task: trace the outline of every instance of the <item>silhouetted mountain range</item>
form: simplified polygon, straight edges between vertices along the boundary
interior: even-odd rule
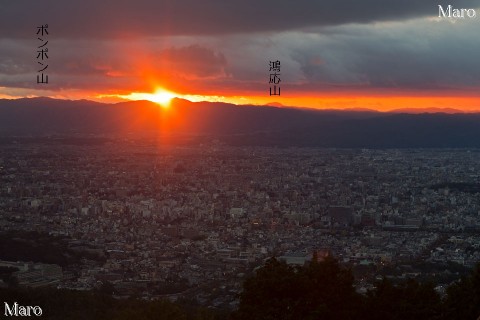
[[[112,104],[106,104],[84,100],[71,101],[46,98],[26,98],[14,100],[0,100],[0,135],[4,137],[13,136],[22,136],[39,137],[48,135],[93,134],[122,135],[167,135],[200,136],[218,139],[229,144],[239,145],[328,147],[402,148],[421,147],[445,148],[470,147],[480,147],[480,114],[470,114],[424,113],[420,114],[402,113],[384,113],[368,110],[350,110],[346,111],[302,109],[271,106],[239,106],[223,103],[200,102],[196,103],[180,99],[174,99],[167,110],[150,101],[135,101]]]

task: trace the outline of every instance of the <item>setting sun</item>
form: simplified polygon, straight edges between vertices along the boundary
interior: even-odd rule
[[[167,90],[163,89],[158,89],[153,93],[139,93],[135,92],[128,95],[122,95],[119,97],[131,100],[148,100],[156,103],[162,106],[163,107],[168,107],[169,105],[171,100],[177,96],[176,94]]]
[[[176,95],[168,91],[161,89],[162,90],[157,90],[156,92],[152,94],[150,98],[146,98],[149,100],[158,103],[162,105],[169,105],[170,102],[175,96]]]

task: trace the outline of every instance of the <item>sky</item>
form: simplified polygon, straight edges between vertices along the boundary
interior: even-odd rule
[[[480,111],[480,0],[459,0],[446,3],[429,0],[274,0],[201,0],[110,0],[94,1],[17,0],[0,2],[0,99],[45,96],[64,99],[85,99],[108,102],[136,99],[166,101],[174,96],[195,101],[220,101],[238,104],[276,104],[324,109],[368,108],[383,111],[406,108],[453,108],[465,111]],[[438,4],[446,7],[475,9],[478,17],[464,19],[438,18]],[[271,96],[269,61],[278,61],[282,64],[279,74],[281,96]],[[37,76],[46,64],[45,74],[49,76],[49,84],[37,84]],[[39,60],[37,51],[47,40],[48,59]],[[37,35],[37,26],[48,24],[48,36]]]

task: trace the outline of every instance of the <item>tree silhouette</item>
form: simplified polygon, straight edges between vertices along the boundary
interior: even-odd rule
[[[440,296],[436,293],[432,284],[428,283],[423,284],[411,279],[395,286],[389,281],[385,279],[378,283],[375,290],[369,292],[366,301],[366,315],[370,319],[377,320],[403,320],[407,319],[412,320],[420,320],[429,319],[436,320],[441,318],[442,312],[442,306]]]
[[[273,258],[266,261],[265,266],[259,269],[256,274],[245,281],[238,311],[234,317],[238,319],[286,319],[352,319],[358,314],[361,303],[361,297],[355,293],[353,285],[353,276],[349,270],[342,269],[334,259],[328,258],[320,263],[314,260],[306,266],[294,268]]]
[[[447,288],[447,297],[445,301],[445,319],[458,320],[463,319],[467,320],[470,319],[475,320],[480,318],[480,264],[477,264],[471,275],[463,278],[458,282],[452,285]]]

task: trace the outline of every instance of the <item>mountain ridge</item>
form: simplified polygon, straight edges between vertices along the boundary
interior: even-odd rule
[[[170,108],[162,108],[158,104],[148,101],[129,101],[109,104],[85,100],[64,100],[48,98],[24,98],[13,100],[0,99],[0,136],[32,136],[86,134],[155,136],[160,134],[177,135],[206,136],[234,145],[321,147],[372,148],[475,148],[480,146],[480,113],[421,113],[417,114],[363,110],[323,110],[296,108],[280,106],[258,106],[244,105],[240,106],[218,102],[193,102],[177,98],[172,100]]]

